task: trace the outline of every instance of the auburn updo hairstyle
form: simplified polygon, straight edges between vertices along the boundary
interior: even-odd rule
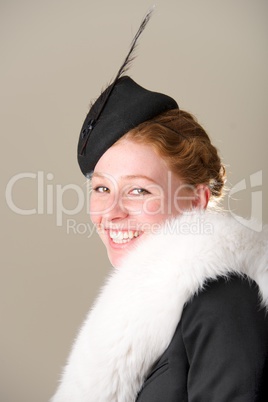
[[[225,168],[222,163],[217,150],[212,144],[208,135],[193,115],[185,111],[177,109],[173,109],[162,114],[137,126],[122,137],[121,139],[128,139],[139,143],[148,144],[154,147],[155,150],[166,162],[171,171],[179,176],[187,184],[194,187],[200,184],[204,184],[208,186],[211,193],[211,197],[210,201],[218,201],[222,198],[225,179]]]

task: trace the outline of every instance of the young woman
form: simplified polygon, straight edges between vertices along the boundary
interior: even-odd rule
[[[91,218],[105,245],[113,268],[111,275],[81,329],[75,342],[53,402],[232,402],[268,401],[267,377],[268,361],[268,262],[267,229],[257,233],[244,227],[232,218],[212,209],[222,195],[225,178],[225,172],[217,152],[205,131],[190,114],[179,109],[177,103],[168,96],[146,90],[126,76],[119,79],[95,102],[86,119],[81,132],[78,149],[78,159],[82,172],[92,181]]]

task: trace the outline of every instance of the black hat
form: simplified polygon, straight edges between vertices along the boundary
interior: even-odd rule
[[[133,40],[129,51],[113,82],[98,98],[91,108],[83,124],[79,139],[78,148],[78,162],[82,172],[85,176],[90,177],[98,161],[105,152],[120,138],[130,130],[142,123],[166,111],[173,109],[178,108],[176,101],[168,96],[160,93],[150,91],[143,88],[136,83],[129,77],[124,75],[133,59],[133,53],[135,49],[138,38],[144,30],[151,17],[153,11],[152,7],[145,16]]]
[[[166,111],[173,109],[178,108],[176,101],[170,97],[166,95],[145,89],[136,83],[128,76],[123,76],[117,80],[112,90],[100,115],[98,117],[98,112],[107,94],[110,90],[110,86],[104,91],[91,108],[84,122],[80,135],[78,146],[78,160],[82,173],[86,176],[90,176],[100,158],[115,142],[130,130],[142,123]]]

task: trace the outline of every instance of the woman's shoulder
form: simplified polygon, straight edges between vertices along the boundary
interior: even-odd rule
[[[233,320],[251,319],[265,321],[268,329],[268,308],[263,305],[259,288],[255,281],[244,275],[231,274],[230,275],[211,280],[207,280],[202,288],[186,305],[181,319],[185,322],[196,312],[199,316],[208,319],[216,319],[220,321],[226,320],[227,321],[233,322]]]
[[[220,277],[215,280],[207,281],[203,288],[185,307],[182,315],[181,324],[182,334],[186,345],[192,347],[196,341],[201,344],[210,338],[211,347],[218,351],[221,347],[224,354],[233,351],[238,354],[241,349],[244,353],[260,355],[265,351],[268,356],[268,318],[267,309],[262,303],[258,285],[251,279],[244,275],[237,275],[233,274],[227,277]]]
[[[223,307],[226,309],[236,307],[250,306],[258,308],[256,310],[265,309],[262,303],[259,287],[254,280],[250,278],[246,275],[233,273],[225,276],[221,276],[215,279],[207,279],[202,289],[189,301],[188,306],[198,306],[211,308],[212,306]],[[200,303],[202,300],[202,306]]]

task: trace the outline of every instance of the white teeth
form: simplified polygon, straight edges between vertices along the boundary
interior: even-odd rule
[[[140,233],[137,231],[120,231],[110,230],[109,233],[111,239],[116,243],[126,243],[133,239],[135,236],[135,238],[139,236]]]

